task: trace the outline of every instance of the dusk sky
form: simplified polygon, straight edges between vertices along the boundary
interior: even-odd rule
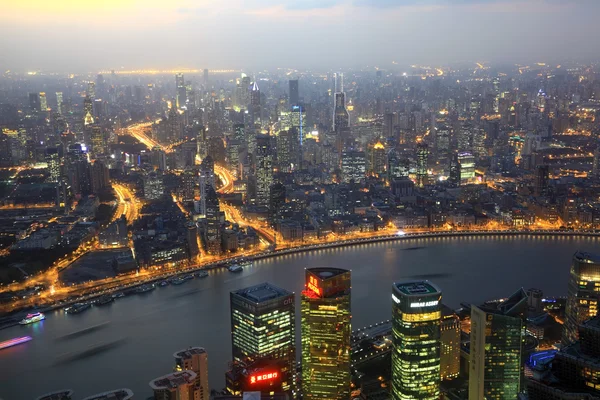
[[[0,19],[0,68],[20,70],[85,71],[126,68],[235,68],[282,67],[303,68],[307,67],[330,68],[377,66],[388,67],[394,60],[402,65],[414,63],[444,63],[466,61],[530,62],[539,61],[590,60],[596,58],[600,50],[598,17],[600,13],[600,0],[245,0],[109,0],[95,1],[65,0],[2,0]]]

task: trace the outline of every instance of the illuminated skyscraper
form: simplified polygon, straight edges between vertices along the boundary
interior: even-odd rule
[[[177,363],[175,369],[178,373],[186,370],[193,371],[196,375],[193,389],[194,393],[193,400],[209,400],[210,396],[208,377],[208,358],[207,353],[204,348],[198,347],[193,347],[179,351],[173,354]]]
[[[380,176],[384,176],[387,166],[387,152],[386,148],[384,144],[381,140],[377,140],[376,142],[369,145],[368,150],[368,169],[369,173]]]
[[[409,400],[413,399],[432,400],[438,400],[440,396],[440,332],[441,310],[441,290],[429,281],[410,281],[406,282],[394,283],[392,289],[392,330],[393,336],[392,365],[392,399],[397,400]]]
[[[442,380],[450,380],[458,377],[460,373],[461,329],[459,316],[452,310],[448,307],[443,305],[442,308],[440,346],[440,371]]]
[[[39,93],[40,105],[40,109],[42,112],[46,112],[48,108],[47,103],[46,93],[45,92],[41,92]]]
[[[256,205],[267,207],[269,206],[270,188],[273,183],[273,152],[270,143],[270,136],[264,135],[258,135],[256,138],[257,142],[256,149],[256,170],[255,174],[256,178]]]
[[[409,177],[410,165],[410,161],[407,157],[403,157],[394,147],[387,155],[387,172],[388,178],[391,182],[394,179],[406,179]]]
[[[177,107],[180,108],[186,105],[186,89],[184,80],[184,76],[182,73],[178,73],[175,75],[176,81],[176,99]]]
[[[234,361],[244,366],[249,370],[257,372],[245,376],[240,380],[239,376],[235,379],[228,378],[228,390],[234,394],[240,391],[251,390],[266,392],[292,392],[294,388],[295,365],[296,361],[295,330],[295,297],[293,293],[268,283],[263,283],[235,291],[230,293],[232,356]],[[268,375],[264,380],[263,374]]]
[[[251,117],[253,124],[254,129],[260,131],[262,120],[261,94],[256,80],[253,83],[250,93],[250,110]]]
[[[516,399],[522,387],[522,356],[525,326],[524,315],[528,306],[527,295],[523,289],[519,290],[503,302],[490,305],[476,306],[471,307],[470,359],[469,370],[469,400],[503,400]]]
[[[417,158],[416,183],[418,187],[423,188],[427,183],[427,178],[428,174],[427,170],[428,166],[429,151],[428,147],[426,143],[421,142],[417,144]]]
[[[291,107],[300,105],[299,104],[299,82],[296,78],[295,80],[289,80],[289,106]]]
[[[48,166],[48,170],[50,174],[50,180],[53,182],[58,182],[60,178],[61,170],[61,163],[58,148],[47,148],[45,156],[46,162]]]
[[[462,152],[458,154],[458,162],[460,166],[460,180],[461,184],[469,183],[473,181],[475,177],[475,157],[469,152]]]
[[[580,324],[587,320],[596,316],[597,312],[600,289],[600,257],[589,253],[578,252],[573,255],[571,267],[565,315],[565,322],[563,328],[563,344],[566,345],[573,343],[578,340],[578,329]]]
[[[56,92],[57,108],[57,113],[62,115],[63,113],[63,93],[61,92]]]
[[[306,288],[302,293],[301,301],[302,347],[302,391],[305,399],[347,400],[350,396],[351,310],[350,292],[351,288],[351,271],[335,268],[312,268],[306,270]]]

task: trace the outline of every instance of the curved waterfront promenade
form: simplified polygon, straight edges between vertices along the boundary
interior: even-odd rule
[[[46,306],[41,310],[45,312],[58,308],[66,307],[78,302],[89,301],[103,295],[131,289],[144,284],[156,282],[164,279],[208,269],[223,268],[227,264],[239,262],[243,260],[250,261],[267,259],[292,254],[296,254],[318,250],[352,246],[362,244],[393,241],[400,241],[431,238],[489,236],[559,236],[582,237],[600,237],[600,232],[586,231],[552,230],[465,230],[463,231],[435,231],[415,233],[388,234],[384,235],[307,245],[302,245],[276,250],[268,250],[252,255],[237,255],[221,259],[212,263],[192,265],[186,268],[169,271],[159,275],[154,275],[146,279],[141,279],[129,284],[113,287],[91,288],[80,296],[70,300]],[[11,321],[6,321],[2,328],[8,327],[17,323],[18,317]]]
[[[195,272],[205,269],[225,268],[224,265],[239,262],[243,260],[250,261],[272,258],[290,254],[294,254],[324,249],[352,246],[362,244],[391,241],[398,241],[430,238],[486,236],[543,236],[600,237],[600,232],[556,230],[538,230],[534,231],[522,230],[467,230],[465,231],[440,231],[373,236],[373,237],[344,240],[327,243],[308,245],[301,245],[294,247],[277,250],[269,250],[249,256],[234,256],[226,258],[207,264],[194,265],[184,269],[172,271],[124,286],[104,289],[99,292],[91,293],[68,302],[48,307],[48,310],[67,306],[78,302],[90,300],[103,295],[134,288],[143,284],[155,282],[168,278]]]

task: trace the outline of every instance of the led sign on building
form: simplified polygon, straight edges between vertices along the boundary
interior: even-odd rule
[[[251,375],[249,379],[251,384],[255,384],[268,381],[271,381],[275,379],[279,376],[278,372],[271,372],[267,373],[257,374]]]

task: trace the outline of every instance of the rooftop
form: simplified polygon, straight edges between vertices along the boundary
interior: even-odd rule
[[[306,270],[323,280],[329,279],[336,276],[349,272],[349,270],[337,268],[322,267],[324,268],[310,268]]]
[[[173,354],[176,358],[190,358],[194,355],[203,354],[207,353],[205,349],[200,347],[190,347],[190,348],[178,351]]]
[[[600,256],[598,255],[586,252],[579,251],[574,254],[573,258],[581,262],[588,263],[593,263],[600,264]]]
[[[403,294],[409,296],[418,296],[434,294],[441,294],[441,290],[433,284],[427,280],[417,281],[398,282],[394,284],[399,291]]]
[[[69,389],[64,389],[66,390],[61,390],[45,394],[37,398],[36,400],[70,400],[73,393],[73,391]]]
[[[280,288],[269,283],[266,282],[246,288],[238,290],[233,292],[234,294],[256,303],[259,303],[286,296],[293,294],[286,290]]]
[[[174,389],[182,385],[193,383],[196,377],[196,373],[192,371],[186,370],[187,371],[175,372],[171,373],[160,377],[155,379],[149,383],[150,387],[154,390],[169,389]]]
[[[128,400],[133,398],[133,393],[130,389],[122,388],[123,389],[118,389],[97,394],[87,397],[82,400]]]

